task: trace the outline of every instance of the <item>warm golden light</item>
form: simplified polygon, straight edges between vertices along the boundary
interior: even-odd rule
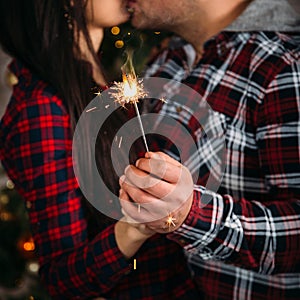
[[[124,42],[121,40],[117,40],[115,43],[115,47],[118,48],[123,48],[124,46]]]
[[[11,213],[4,211],[3,210],[0,214],[0,220],[6,222],[6,221],[10,221],[14,219],[13,215]]]
[[[124,96],[127,98],[132,98],[136,97],[137,93],[138,92],[136,79],[128,78],[127,80],[127,76],[123,74],[123,84],[124,82],[123,88]]]
[[[169,214],[166,221],[166,225],[170,231],[171,226],[176,227],[175,220],[176,222],[176,218],[175,218],[170,214]]]
[[[11,190],[14,189],[14,183],[10,180],[9,179],[6,183],[6,187]]]
[[[39,264],[36,262],[32,262],[30,263],[29,263],[27,267],[29,271],[33,273],[37,273],[39,270]]]
[[[29,252],[30,251],[34,251],[35,249],[35,245],[33,241],[31,240],[29,241],[28,241],[23,244],[23,248],[24,250]]]
[[[111,28],[111,33],[114,35],[118,35],[120,32],[120,28],[117,26],[115,26]]]
[[[7,195],[3,194],[4,195],[0,195],[0,204],[1,204],[5,205],[9,203],[9,197]]]

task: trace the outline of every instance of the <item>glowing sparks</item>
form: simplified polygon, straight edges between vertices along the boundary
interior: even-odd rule
[[[87,113],[95,110],[96,108],[97,110],[97,107],[93,107],[93,108],[86,110]]]
[[[124,107],[126,103],[127,104],[133,104],[138,103],[140,98],[141,99],[145,98],[149,95],[148,94],[144,89],[143,85],[142,80],[138,80],[135,76],[131,75],[123,74],[123,82],[115,82],[113,87],[111,87],[112,92],[111,94],[114,98],[117,103]]]
[[[168,228],[169,232],[172,226],[175,227],[176,227],[175,220],[176,222],[176,218],[174,218],[170,213],[167,218],[166,223],[165,223]]]
[[[122,144],[123,137],[121,135],[119,142],[118,141],[118,136],[116,136],[115,139],[115,143],[118,144],[118,147],[121,148],[121,144]]]
[[[118,147],[121,148],[122,141],[123,137],[121,135]]]

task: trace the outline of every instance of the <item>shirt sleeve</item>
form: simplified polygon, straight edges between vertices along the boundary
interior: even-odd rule
[[[266,189],[265,199],[235,199],[233,195],[227,195],[215,193],[201,186],[195,186],[193,206],[183,225],[168,237],[183,246],[192,263],[199,264],[199,258],[220,260],[257,271],[263,274],[274,274],[284,272],[299,272],[300,264],[300,160],[300,116],[300,65],[296,63],[284,68],[272,81],[265,92],[265,96],[257,114],[258,118],[256,136],[260,164],[259,169],[263,172]],[[210,201],[204,201],[207,197],[210,197]]]
[[[114,234],[114,225],[111,225],[99,232],[93,240],[88,240],[87,229],[87,224],[82,206],[82,196],[73,170],[72,157],[72,142],[69,117],[61,103],[54,97],[39,94],[33,99],[23,101],[24,105],[18,107],[18,115],[14,117],[13,124],[6,140],[8,157],[3,163],[27,203],[31,227],[39,258],[41,276],[53,299],[61,299],[62,295],[70,300],[83,295],[87,298],[103,295],[115,287],[120,279],[130,272],[131,266],[118,249]]]

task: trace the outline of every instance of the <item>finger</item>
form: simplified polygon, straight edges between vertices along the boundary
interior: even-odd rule
[[[138,186],[141,188],[146,188],[155,185],[159,182],[159,179],[150,175],[149,173],[136,167],[136,166],[131,165],[126,167],[125,172],[124,170],[125,178],[121,176],[121,180],[122,180],[126,181],[129,185],[130,183],[133,185]]]
[[[182,206],[182,199],[177,199],[174,197],[169,201],[165,199],[158,199],[147,193],[135,187],[128,185],[124,182],[122,187],[128,194],[131,200],[137,203],[141,206],[142,210],[147,212],[151,216],[146,218],[148,222],[164,218],[168,216],[168,214],[173,212],[177,210]]]
[[[129,167],[131,168],[126,168],[126,175],[125,179],[127,184],[132,184],[133,187],[137,187],[150,194],[154,197],[168,202],[169,210],[175,208],[187,200],[191,194],[193,190],[193,181],[190,173],[186,167],[182,167],[182,173],[177,183],[170,183],[159,179],[147,174],[146,172],[139,169],[133,166]]]
[[[181,163],[171,157],[163,152],[146,152],[145,157],[146,158],[162,159],[169,163],[170,163],[176,166],[180,166],[181,164]]]
[[[121,199],[121,200],[130,202],[130,200],[129,196],[126,192],[125,190],[121,189],[119,191],[119,199]]]
[[[131,200],[130,202],[130,198],[126,191],[122,189],[120,189],[119,192],[119,197],[120,203],[123,202],[133,203],[132,202]],[[136,224],[140,224],[136,220],[130,217],[122,207],[121,210],[121,211],[124,216],[124,220],[129,223]],[[138,206],[137,209],[139,213],[141,209],[142,208]]]
[[[149,210],[153,213],[157,213],[159,211],[164,208],[164,202],[162,201],[158,198],[137,187],[132,185],[125,182],[123,182],[122,186],[122,190],[124,190],[129,197],[134,203],[139,204],[145,209]]]
[[[176,165],[160,156],[156,155],[156,157],[148,158],[142,158],[138,160],[137,161],[135,165],[137,168],[158,178],[166,181],[172,183],[177,183],[179,180],[181,176],[182,172],[182,165],[180,164],[176,164]]]
[[[156,220],[160,218],[158,215],[154,214],[147,210],[142,207],[139,213],[138,211],[135,203],[124,201],[121,198],[120,200],[120,204],[126,216],[127,215],[132,221],[133,219],[135,223],[143,223],[147,224],[148,223]]]
[[[130,199],[136,203],[142,208],[139,210],[147,213],[151,216],[147,219],[147,221],[154,220],[167,216],[170,211],[174,210],[174,205],[176,209],[178,207],[177,203],[175,206],[173,202],[166,202],[154,197],[146,192],[131,185],[127,185],[125,181],[122,185],[122,189],[129,195]],[[138,210],[135,210],[135,215],[137,211]],[[135,217],[133,214],[133,218],[135,219]]]
[[[138,202],[143,202],[143,199],[145,199],[145,202],[148,202],[147,198],[147,194],[153,198],[163,199],[164,198],[171,193],[172,193],[176,186],[170,183],[160,179],[156,178],[149,174],[148,174],[133,166],[132,165],[130,169],[126,169],[126,176],[120,179],[124,181],[121,184],[122,188],[124,183],[126,184],[126,188],[128,193],[130,190],[130,196],[134,199],[138,199]]]
[[[144,171],[139,169],[132,165],[130,165],[125,168],[124,175],[120,177],[119,181],[120,187],[125,180],[127,184],[130,184],[134,186],[138,186],[140,188],[147,188],[148,186],[152,186],[158,183],[159,181],[158,179],[152,176],[148,173]]]

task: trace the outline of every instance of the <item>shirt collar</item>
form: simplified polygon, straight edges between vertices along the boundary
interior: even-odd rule
[[[220,56],[226,55],[227,52],[233,47],[235,47],[249,39],[250,32],[257,31],[296,32],[300,32],[300,9],[297,7],[293,8],[289,3],[296,3],[298,0],[253,0],[245,10],[231,25],[224,29],[224,31],[218,34],[206,42],[204,46],[205,52],[209,51],[210,55],[214,52]],[[185,44],[182,48],[182,53],[183,57],[187,62],[188,67],[192,68],[196,54],[194,49],[190,44]],[[178,44],[178,37],[175,41],[175,45]]]
[[[230,32],[224,31],[215,36],[207,41],[204,45],[204,49],[203,58],[208,54],[211,58],[214,54],[220,57],[227,54],[230,49],[238,47],[239,44],[243,43],[249,39],[250,33],[248,32]],[[173,56],[175,52],[183,61],[185,61],[189,70],[193,69],[195,60],[196,54],[195,50],[191,44],[181,41],[185,43],[173,51]]]
[[[292,32],[300,32],[300,11],[296,0],[253,0],[248,6],[242,14],[230,25],[225,29],[228,31],[269,31]]]

